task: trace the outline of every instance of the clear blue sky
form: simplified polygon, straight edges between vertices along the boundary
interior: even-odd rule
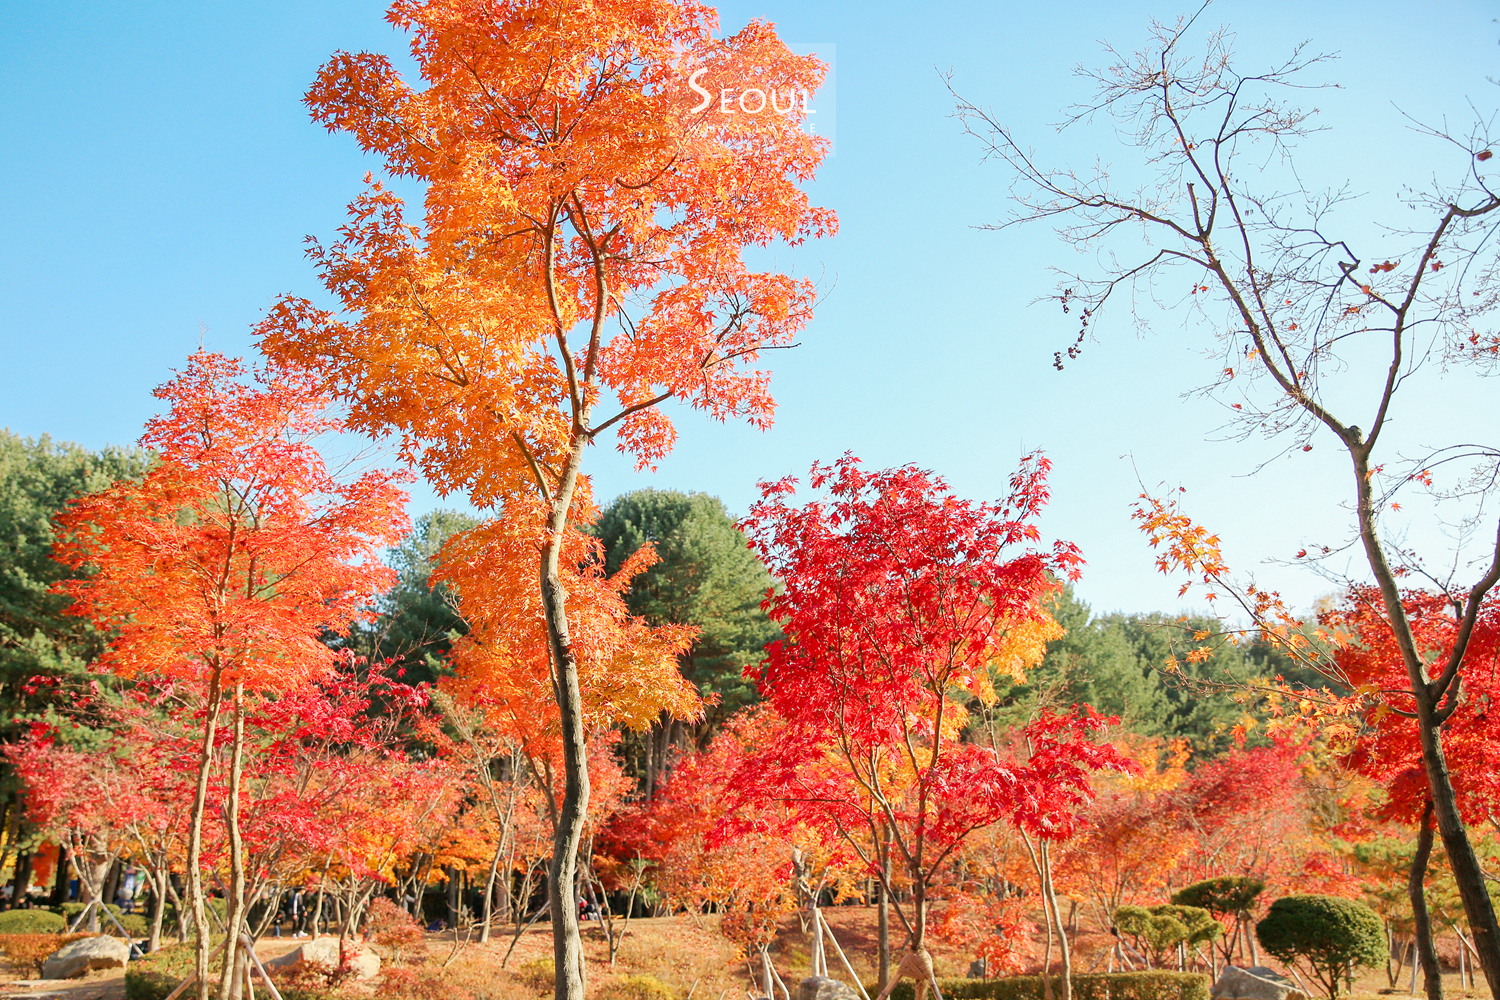
[[[1179,396],[1214,370],[1169,317],[1141,338],[1117,315],[1078,363],[1058,374],[1049,362],[1075,329],[1053,306],[1028,304],[1053,286],[1047,267],[1072,256],[1045,227],[996,234],[973,228],[1005,213],[1008,176],[960,132],[938,70],[1061,163],[1126,155],[1115,146],[1052,134],[1059,109],[1088,93],[1071,68],[1100,60],[1099,39],[1135,48],[1150,17],[1173,18],[1182,8],[1160,3],[905,3],[754,0],[720,7],[726,30],[759,16],[776,23],[784,40],[837,45],[837,151],[815,183],[815,198],[841,214],[839,237],[779,258],[830,289],[800,349],[775,358],[778,426],[766,434],[684,418],[680,447],[655,476],[637,476],[606,448],[592,461],[601,497],[644,484],[712,492],[743,513],[760,478],[776,478],[850,449],[876,466],[913,462],[939,471],[967,496],[996,498],[1021,452],[1043,447],[1057,464],[1047,531],[1080,543],[1090,564],[1080,593],[1100,610],[1177,609],[1176,586],[1153,573],[1151,554],[1127,518],[1138,480],[1188,485],[1192,511],[1225,535],[1230,557],[1306,604],[1326,586],[1300,573],[1258,566],[1312,541],[1342,538],[1342,468],[1323,470],[1318,450],[1248,477],[1267,447],[1207,443],[1216,410]],[[404,52],[377,3],[336,0],[220,4],[35,1],[0,8],[4,209],[0,243],[0,427],[97,446],[132,442],[155,405],[149,393],[200,341],[231,354],[250,351],[249,328],[278,292],[317,292],[300,247],[305,234],[331,235],[368,168],[351,141],[311,125],[299,99],[321,61],[337,48]],[[1323,75],[1343,87],[1310,95],[1331,131],[1310,143],[1301,168],[1312,185],[1352,182],[1381,208],[1402,182],[1425,184],[1439,164],[1435,148],[1404,129],[1400,112],[1466,126],[1472,112],[1500,104],[1497,4],[1275,3],[1227,1],[1212,5],[1203,20],[1233,26],[1245,65],[1264,64],[1304,39],[1341,56]],[[1464,401],[1492,414],[1494,398]],[[416,513],[436,503],[417,495]]]

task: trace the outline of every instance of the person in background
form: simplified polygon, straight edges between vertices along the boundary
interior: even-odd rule
[[[302,887],[298,886],[293,888],[288,896],[285,908],[287,916],[290,920],[292,935],[295,939],[305,937],[306,912],[306,900]]]
[[[136,891],[139,880],[138,870],[133,864],[127,866],[122,873],[116,892],[116,897],[115,901],[123,913],[132,913],[134,909]]]

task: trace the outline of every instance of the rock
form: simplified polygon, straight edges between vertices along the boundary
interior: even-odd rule
[[[827,977],[812,976],[802,979],[799,988],[798,1000],[860,1000],[859,994],[854,989],[839,981]]]
[[[339,938],[324,937],[311,940],[282,956],[263,962],[268,971],[280,968],[290,968],[306,962],[314,963],[335,970],[340,964]],[[344,941],[345,953],[350,957],[357,977],[363,979],[373,978],[380,972],[380,958],[373,951],[361,948],[358,942]]]
[[[1225,969],[1211,991],[1212,1000],[1307,1000],[1297,985],[1285,977],[1266,967],[1256,966],[1244,969],[1230,966]]]
[[[43,967],[43,978],[50,980],[64,979],[79,976],[93,969],[122,968],[127,965],[130,955],[130,942],[106,936],[78,940],[66,945],[47,958]]]
[[[987,973],[987,961],[983,958],[970,962],[967,978],[988,978]]]

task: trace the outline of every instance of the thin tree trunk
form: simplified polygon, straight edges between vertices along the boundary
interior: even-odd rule
[[[1353,461],[1360,538],[1380,592],[1385,610],[1404,660],[1415,704],[1423,761],[1437,825],[1474,939],[1475,949],[1492,996],[1500,997],[1500,928],[1481,865],[1471,843],[1458,807],[1441,739],[1441,727],[1447,716],[1438,703],[1438,695],[1446,694],[1450,710],[1461,695],[1462,673],[1453,676],[1445,693],[1436,689],[1436,682],[1427,680],[1427,667],[1417,649],[1401,599],[1400,589],[1377,532],[1376,514],[1381,504],[1371,483],[1370,444],[1363,441],[1357,427],[1345,429],[1345,441]],[[1500,578],[1500,538],[1497,538],[1495,557],[1489,572],[1468,594],[1469,606],[1474,609]],[[1468,630],[1463,630],[1450,655],[1462,658],[1468,644]]]
[[[309,936],[314,939],[318,937],[321,924],[326,892],[327,873],[331,864],[331,854],[325,860],[325,864],[321,874],[319,884],[315,907],[311,919],[309,931]],[[418,906],[420,910],[420,897]]]
[[[1418,841],[1409,877],[1408,890],[1414,918],[1414,934],[1419,961],[1422,971],[1428,1000],[1442,1000],[1443,991],[1431,920],[1425,896],[1425,880],[1434,840],[1432,823],[1433,805],[1430,798],[1425,804],[1418,828]]]
[[[890,919],[890,903],[887,888],[891,877],[889,853],[888,847],[881,847],[881,861],[883,872],[883,879],[877,881],[876,890],[879,894],[877,907],[878,929],[878,988],[883,992],[890,981],[891,963]]]
[[[163,923],[167,900],[167,887],[171,868],[164,862],[158,869],[150,871],[154,900],[148,948],[153,953],[160,949]]]
[[[485,886],[482,917],[482,924],[479,940],[481,944],[487,943],[490,937],[493,914],[494,894],[498,870],[502,853],[505,849],[505,838],[502,834],[492,858]]]
[[[12,884],[11,904],[12,908],[18,908],[23,906],[27,892],[29,888],[33,871],[34,857],[32,852],[28,850],[21,850],[17,856]]]
[[[243,683],[236,683],[232,693],[231,714],[232,732],[228,797],[225,811],[230,855],[230,881],[226,903],[226,934],[229,941],[219,987],[219,1000],[228,1000],[238,994],[244,963],[241,941],[241,930],[245,920],[245,897],[246,881],[244,849],[240,820],[240,794],[243,768],[244,714]]]
[[[101,904],[106,905],[112,904],[116,900],[125,865],[123,858],[113,857],[107,868],[107,873],[100,896]]]
[[[1045,888],[1053,918],[1057,922],[1058,933],[1062,1000],[1072,1000],[1071,970],[1071,953],[1066,927],[1059,908],[1051,871],[1049,842],[1042,840],[1040,847],[1045,875]]]
[[[70,857],[67,842],[59,842],[59,851],[53,888],[50,899],[51,906],[59,907],[68,900]]]
[[[184,904],[170,873],[166,877],[166,884],[171,897],[177,924],[178,943],[185,943],[195,926],[191,909]]]
[[[576,419],[574,440],[552,504],[540,569],[540,587],[548,632],[556,697],[560,711],[564,765],[564,793],[554,833],[554,850],[549,872],[549,891],[554,950],[556,1000],[584,1000],[586,984],[576,892],[578,857],[590,796],[587,743],[577,662],[567,617],[567,595],[560,576],[561,551],[587,436],[580,430],[588,425],[588,408],[586,404]]]
[[[210,984],[209,978],[210,928],[207,913],[201,867],[202,832],[221,695],[218,679],[214,677],[210,682],[206,710],[204,734],[199,757],[199,769],[190,819],[186,871],[195,935],[195,959],[196,993],[199,1000],[209,1000]]]

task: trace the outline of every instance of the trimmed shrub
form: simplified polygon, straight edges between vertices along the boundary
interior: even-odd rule
[[[1210,1000],[1210,978],[1203,974],[1171,971],[1075,974],[1072,978],[1074,1000]],[[946,1000],[1042,1000],[1045,996],[1041,976],[1014,976],[997,979],[940,979],[938,984]],[[890,1000],[914,1000],[915,992],[910,979],[900,983],[891,993]],[[1058,977],[1052,977],[1056,994]],[[876,991],[868,986],[867,991],[873,997]]]
[[[1338,998],[1341,982],[1351,980],[1354,968],[1373,966],[1386,959],[1388,947],[1381,918],[1363,902],[1323,895],[1295,895],[1275,900],[1266,917],[1256,925],[1257,938],[1268,953],[1289,965],[1301,958],[1307,963],[1332,1000]]]
[[[60,934],[66,930],[67,924],[63,917],[48,910],[32,909],[20,909],[0,912],[0,934]]]
[[[1162,904],[1150,907],[1124,905],[1115,911],[1114,918],[1118,930],[1133,937],[1138,947],[1152,952],[1152,965],[1162,965],[1169,954],[1181,943],[1191,947],[1215,940],[1223,934],[1223,927],[1208,910],[1199,907],[1173,904]]]
[[[1264,881],[1244,876],[1223,876],[1189,884],[1170,897],[1170,902],[1176,905],[1202,908],[1219,918],[1249,910],[1265,887]]]

